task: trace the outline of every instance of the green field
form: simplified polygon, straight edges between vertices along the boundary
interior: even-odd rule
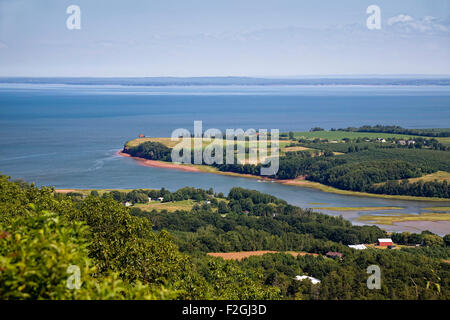
[[[184,201],[164,202],[153,201],[149,203],[143,204],[136,203],[133,207],[135,207],[146,211],[159,210],[166,210],[169,212],[173,212],[179,210],[187,210],[187,211],[191,210],[193,206],[196,203],[192,200],[182,200]]]
[[[179,144],[183,140],[176,141],[172,141],[172,139],[167,137],[148,137],[146,138],[137,138],[129,141],[124,145],[127,147],[134,147],[139,145],[145,142],[158,142],[170,148],[172,148]],[[207,141],[205,139],[197,138],[191,138],[191,146],[193,149],[196,143],[201,143],[197,141],[202,139],[202,149],[211,144],[215,140]],[[292,143],[297,141],[280,140],[280,148],[283,148]],[[235,141],[235,145],[240,145],[244,144],[247,149],[249,145],[249,141]],[[228,140],[222,140],[223,147],[225,148],[226,142]],[[269,142],[270,144],[270,139]]]
[[[302,137],[309,139],[318,138],[322,139],[335,140],[341,140],[345,138],[353,139],[360,138],[372,138],[370,139],[379,138],[383,138],[388,139],[386,138],[407,139],[415,137],[410,135],[405,135],[382,133],[355,132],[337,131],[315,131],[313,132],[294,132],[294,137],[298,139]]]

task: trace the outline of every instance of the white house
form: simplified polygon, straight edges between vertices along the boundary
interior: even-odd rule
[[[152,200],[152,198],[150,197],[148,197],[148,202],[151,202]]]
[[[320,280],[313,277],[307,276],[305,275],[301,276],[297,275],[294,279],[294,280],[301,281],[308,279],[309,280],[313,283],[311,284],[317,284],[321,282]]]
[[[363,244],[358,244],[360,245],[349,245],[347,246],[356,250],[363,250],[368,248]]]
[[[162,202],[164,199],[163,197],[158,197],[158,199],[157,200]]]
[[[127,201],[128,202],[126,202],[123,204],[127,207],[129,207],[133,205],[132,203]]]
[[[384,143],[387,141],[383,138],[377,138],[376,141],[379,142]]]

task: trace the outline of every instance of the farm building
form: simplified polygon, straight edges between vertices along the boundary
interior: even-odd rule
[[[305,275],[301,276],[297,275],[294,279],[294,280],[301,281],[306,280],[306,279],[311,281],[313,285],[314,284],[317,284],[321,282],[320,280],[313,277],[312,277]]]
[[[337,252],[333,252],[329,251],[331,252],[327,252],[326,256],[330,258],[340,258],[338,259],[342,258],[342,253]]]
[[[393,246],[393,243],[392,239],[388,238],[380,238],[379,240],[378,238],[377,245],[380,246]]]
[[[356,250],[363,250],[368,248],[363,244],[359,244],[357,245],[348,245],[348,247],[349,247]]]

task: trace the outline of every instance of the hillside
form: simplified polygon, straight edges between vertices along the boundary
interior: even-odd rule
[[[240,188],[233,188],[227,196],[199,189],[185,188],[172,192],[165,190],[134,190],[127,193],[112,191],[99,194],[94,192],[85,197],[74,194],[55,193],[52,188],[38,188],[25,183],[9,181],[7,177],[0,175],[0,299],[233,299],[237,300],[272,299],[449,299],[450,270],[444,261],[450,258],[450,239],[448,235],[443,238],[427,232],[420,234],[391,234],[399,250],[381,250],[372,243],[388,234],[377,227],[352,226],[348,221],[291,206],[276,197]],[[185,208],[170,212],[158,207],[146,212],[139,207],[127,208],[119,201],[123,198],[143,199],[149,197],[164,197],[164,202],[192,200],[194,204],[191,208]],[[382,290],[371,290],[366,287],[367,265],[378,264],[382,271]],[[213,257],[206,253],[263,251],[287,253],[269,253],[236,261]],[[66,287],[68,270],[79,268],[82,280],[79,289],[71,290]],[[318,284],[295,280],[296,275],[308,274],[322,281]],[[360,251],[352,249],[346,245],[366,243],[370,249]],[[329,251],[342,253],[342,259],[333,259],[326,256]]]

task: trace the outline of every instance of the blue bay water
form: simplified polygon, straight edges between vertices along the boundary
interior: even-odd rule
[[[215,191],[227,192],[232,186],[240,186],[272,194],[302,207],[314,207],[313,203],[323,203],[331,207],[402,206],[405,213],[419,213],[423,208],[437,205],[429,202],[391,200],[330,194],[311,189],[259,182],[255,179],[238,178],[204,173],[183,172],[167,169],[142,167],[135,160],[115,155],[126,141],[135,138],[139,133],[158,137],[169,136],[175,128],[185,128],[193,131],[193,120],[203,120],[203,129],[216,128],[223,130],[230,128],[280,129],[280,131],[306,131],[313,127],[336,128],[369,124],[398,125],[411,128],[449,127],[450,111],[450,88],[443,86],[398,87],[342,86],[293,86],[159,87],[32,85],[0,84],[0,172],[18,179],[59,188],[166,188],[173,190],[186,186],[205,188],[213,187]],[[346,217],[353,219],[364,212],[346,213]]]

